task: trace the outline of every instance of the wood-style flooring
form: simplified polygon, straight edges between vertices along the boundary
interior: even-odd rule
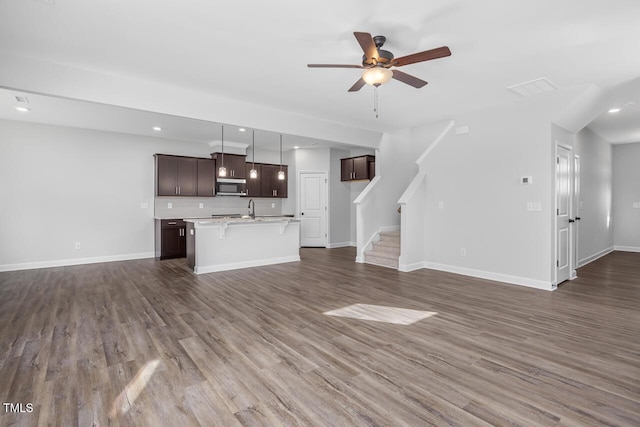
[[[412,426],[443,425],[466,426],[640,426],[640,254],[615,252],[580,269],[578,279],[549,292],[428,270],[403,273],[382,267],[354,263],[354,248],[335,249],[302,249],[302,262],[195,276],[188,271],[183,260],[144,260],[0,273],[0,422],[1,426]],[[322,314],[354,304],[368,304],[438,313],[410,325],[361,320]]]

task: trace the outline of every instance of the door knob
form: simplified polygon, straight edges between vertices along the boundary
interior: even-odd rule
[[[576,217],[575,220],[577,221],[581,220],[581,217]]]
[[[301,215],[304,215],[304,212],[302,212]]]
[[[573,223],[576,221],[573,219],[569,219],[569,221],[568,219],[569,223]]]

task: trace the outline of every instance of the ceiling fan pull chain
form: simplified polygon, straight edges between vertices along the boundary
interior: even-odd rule
[[[378,86],[374,86],[374,111],[376,115],[376,118],[379,118],[378,109]]]

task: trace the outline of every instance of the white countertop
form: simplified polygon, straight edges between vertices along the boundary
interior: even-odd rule
[[[254,220],[250,218],[238,217],[221,217],[203,216],[181,217],[175,216],[161,217],[155,216],[154,219],[157,220],[181,220],[194,222],[195,221],[209,221],[211,220],[216,221],[231,222],[237,220],[243,220],[239,222],[247,222],[244,220]],[[256,218],[257,220],[268,219],[275,219],[279,220],[286,219],[291,220],[298,219],[290,215],[257,215]]]
[[[196,224],[199,226],[213,226],[223,224],[229,225],[230,224],[258,224],[280,222],[299,222],[299,220],[293,217],[275,216],[258,216],[255,218],[185,218],[184,221]]]

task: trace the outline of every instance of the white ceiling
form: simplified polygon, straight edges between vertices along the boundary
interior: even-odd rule
[[[222,124],[213,122],[174,116],[110,105],[18,91],[0,87],[0,117],[15,120],[106,131],[187,141],[206,143],[212,147],[219,148],[222,138]],[[232,125],[224,125],[224,145],[245,148],[255,142],[255,149],[278,151],[280,134],[263,130],[258,130]],[[317,148],[336,147],[348,150],[359,148],[358,146],[299,136],[285,134],[282,139],[284,151],[296,148]],[[16,105],[29,107],[29,112],[20,112],[15,109]],[[17,102],[16,97],[26,98],[26,103]],[[160,127],[162,131],[155,131],[153,127]],[[255,141],[252,136],[255,130]]]
[[[506,87],[545,76],[561,90],[594,83],[605,90],[640,76],[640,25],[640,2],[636,0],[579,0],[551,1],[476,0],[388,1],[372,0],[307,2],[288,0],[220,2],[202,1],[180,2],[108,0],[100,2],[81,0],[3,0],[0,4],[0,52],[8,57],[29,58],[84,70],[156,82],[183,89],[186,98],[190,92],[207,93],[357,128],[378,131],[391,131],[518,99]],[[420,90],[393,80],[379,88],[380,119],[373,114],[373,88],[367,86],[355,94],[346,91],[359,77],[358,69],[308,69],[306,63],[360,63],[362,52],[353,35],[354,30],[387,36],[385,47],[397,57],[445,45],[450,46],[452,57],[402,67],[403,71],[430,82]],[[604,123],[611,115],[602,117],[599,133],[609,126],[621,130],[620,124]],[[113,92],[115,88],[105,86],[94,89]],[[19,87],[26,92],[32,87]]]

